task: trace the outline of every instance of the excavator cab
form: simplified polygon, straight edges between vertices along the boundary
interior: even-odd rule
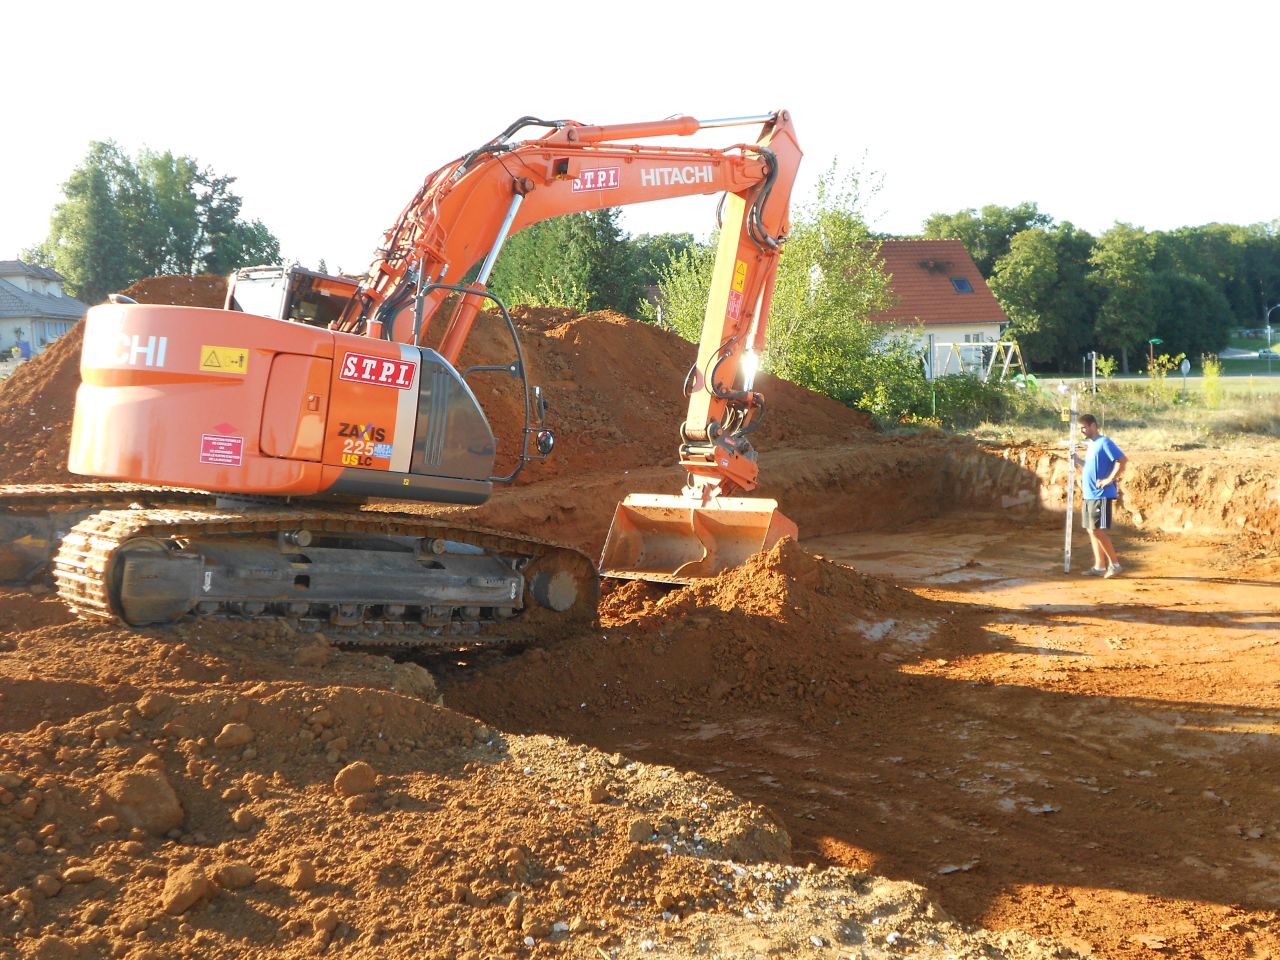
[[[288,265],[269,265],[241,268],[230,276],[224,309],[248,313],[321,327],[326,327],[342,315],[360,287],[357,279],[309,270],[295,263]]]

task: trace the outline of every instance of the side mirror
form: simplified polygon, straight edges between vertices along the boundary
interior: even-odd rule
[[[536,437],[536,446],[540,454],[544,457],[549,456],[553,449],[555,444],[555,438],[552,431],[544,429],[537,432]]]

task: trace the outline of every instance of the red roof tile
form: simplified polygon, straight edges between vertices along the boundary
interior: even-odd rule
[[[880,250],[885,272],[891,275],[892,292],[898,301],[897,305],[871,318],[873,322],[890,322],[902,325],[925,325],[980,323],[1009,323],[1007,318],[961,241],[957,239],[935,240],[908,240],[884,240]],[[972,288],[970,293],[958,292],[950,279],[954,277],[966,279]]]

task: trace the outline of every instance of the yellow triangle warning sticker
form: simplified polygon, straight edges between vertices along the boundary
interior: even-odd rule
[[[247,373],[248,350],[242,347],[233,347],[205,345],[201,347],[199,370],[206,371],[243,375]]]

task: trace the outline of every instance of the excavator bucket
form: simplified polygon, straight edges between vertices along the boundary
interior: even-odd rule
[[[616,510],[604,547],[600,565],[601,576],[680,584],[715,575],[739,564],[754,553],[769,548],[784,536],[797,537],[797,525],[779,512],[776,500],[745,498],[721,498],[704,507],[678,495],[628,495]]]

